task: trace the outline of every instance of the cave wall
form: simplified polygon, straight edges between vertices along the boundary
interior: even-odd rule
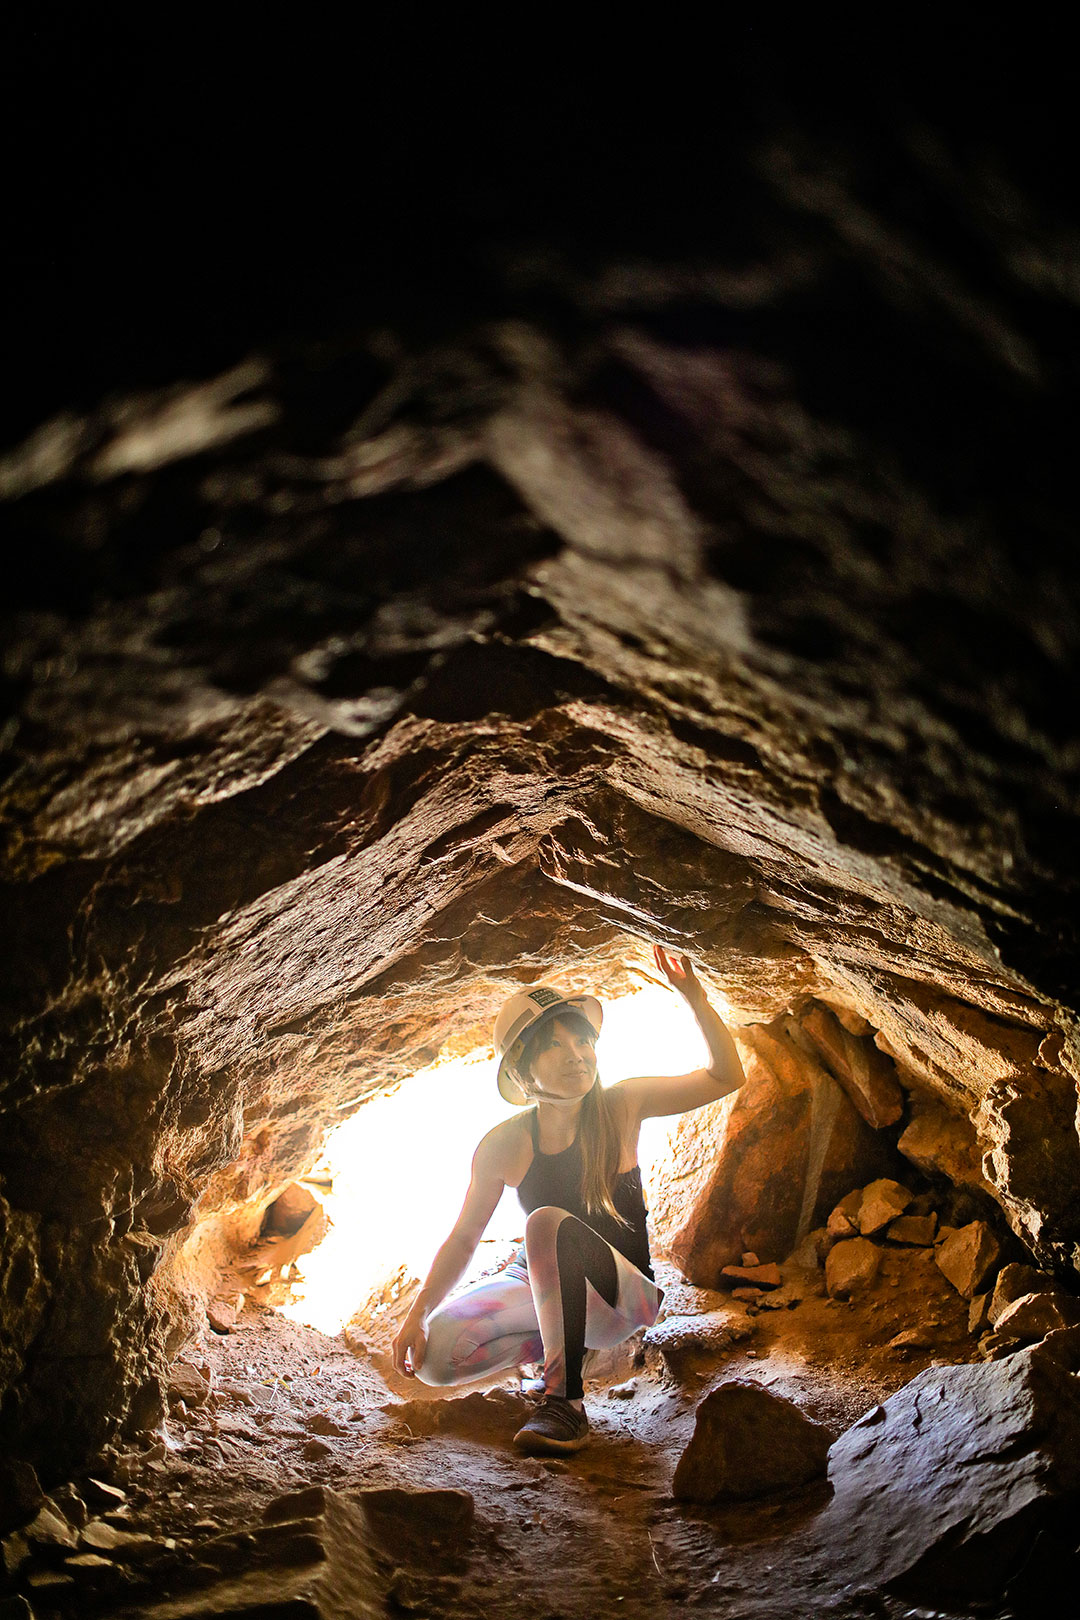
[[[1071,545],[1074,291],[1072,197],[1050,191],[1033,155],[886,91],[870,140],[865,107],[822,132],[795,99],[724,126],[723,168],[733,205],[725,224],[580,237],[517,216],[452,283],[428,281],[424,320],[387,293],[246,351],[196,377],[185,364],[76,408],[66,397],[0,463],[0,483],[18,575],[5,627],[4,907],[14,956],[6,983],[0,1178],[3,1421],[14,1449],[59,1463],[155,1418],[161,1359],[185,1326],[169,1267],[193,1220],[268,1196],[312,1160],[325,1129],[445,1047],[478,1039],[511,986],[541,976],[617,994],[649,939],[690,951],[745,1025],[801,1013],[814,999],[870,1026],[908,1087],[973,1121],[987,1182],[1014,1230],[1043,1262],[1067,1272],[1080,1262],[1076,941],[1076,574]]]

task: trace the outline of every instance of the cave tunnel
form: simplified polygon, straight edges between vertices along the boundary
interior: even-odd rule
[[[667,1615],[691,1604],[721,1616],[1054,1614],[1078,1566],[1080,1287],[1075,479],[1078,232],[1066,70],[984,40],[973,57],[879,59],[851,82],[821,43],[821,74],[792,77],[797,46],[739,37],[723,113],[684,114],[676,135],[564,106],[557,139],[520,130],[492,153],[473,124],[419,124],[369,187],[367,245],[326,224],[326,204],[378,120],[340,123],[291,247],[260,220],[289,142],[268,129],[264,175],[211,147],[195,151],[197,204],[156,145],[172,229],[151,242],[143,175],[115,161],[146,105],[82,134],[117,180],[109,199],[40,148],[56,197],[101,228],[68,255],[60,204],[29,226],[0,480],[7,537],[4,758],[5,1058],[0,1084],[0,1614]],[[542,982],[613,1005],[644,994],[654,944],[689,956],[731,1026],[747,1078],[737,1093],[679,1118],[649,1174],[650,1235],[666,1301],[656,1325],[589,1363],[590,1447],[568,1461],[519,1458],[508,1442],[528,1395],[503,1373],[456,1390],[420,1390],[393,1373],[388,1345],[421,1279],[395,1259],[337,1333],[318,1332],[288,1308],[333,1216],[329,1144],[396,1093],[403,1123],[383,1158],[407,1188],[411,1133],[434,1129],[415,1077],[487,1074],[494,1122],[492,1020],[513,991]]]

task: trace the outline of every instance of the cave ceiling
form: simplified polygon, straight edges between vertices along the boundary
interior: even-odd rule
[[[1062,1264],[1076,1241],[1076,599],[1072,455],[1060,423],[1075,416],[1074,367],[1062,356],[1077,319],[1063,226],[989,160],[901,126],[888,184],[872,153],[759,130],[726,159],[758,201],[754,229],[719,245],[577,254],[565,239],[501,252],[478,292],[427,323],[389,313],[245,348],[206,375],[185,370],[48,415],[0,464],[18,584],[7,611],[4,830],[9,977],[1,1171],[13,1221],[106,1222],[158,1250],[202,1205],[250,1197],[309,1163],[327,1126],[446,1047],[482,1039],[501,997],[525,978],[625,990],[649,940],[688,950],[743,1024],[797,1011],[812,997],[869,1021],[905,1076],[977,1119],[996,1192],[1015,1226]]]

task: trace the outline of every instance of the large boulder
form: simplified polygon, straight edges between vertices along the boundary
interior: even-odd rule
[[[814,1539],[844,1571],[847,1582],[872,1579],[875,1585],[903,1582],[935,1591],[999,1596],[1004,1580],[1017,1568],[1059,1502],[1080,1488],[1080,1386],[1072,1375],[1034,1347],[995,1363],[928,1368],[883,1404],[872,1409],[837,1440],[830,1453],[829,1474],[835,1495],[814,1528]]]
[[[727,1380],[708,1394],[698,1408],[694,1433],[677,1466],[672,1487],[675,1499],[701,1502],[746,1499],[805,1484],[825,1472],[830,1444],[829,1432],[789,1402],[751,1381]]]
[[[724,1266],[737,1263],[748,1250],[767,1260],[787,1256],[810,1229],[822,1223],[843,1193],[895,1169],[898,1163],[887,1142],[868,1126],[833,1078],[790,1037],[781,1022],[740,1031],[747,1080],[734,1096],[684,1117],[676,1128],[668,1172],[653,1193],[651,1210],[655,1244],[693,1283],[714,1288]]]

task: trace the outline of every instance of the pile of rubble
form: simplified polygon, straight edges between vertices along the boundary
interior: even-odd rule
[[[0,1615],[107,1613],[151,1620],[189,1620],[226,1613],[278,1612],[293,1604],[298,1612],[336,1618],[384,1611],[386,1602],[407,1610],[428,1603],[458,1563],[475,1519],[473,1497],[465,1490],[366,1489],[345,1494],[318,1485],[282,1494],[270,1502],[255,1521],[227,1528],[209,1517],[191,1523],[182,1538],[143,1533],[134,1527],[135,1503],[119,1488],[91,1478],[79,1489],[67,1484],[44,1497],[31,1468],[22,1464],[7,1467],[3,1479],[5,1516],[33,1514],[2,1541],[7,1584],[20,1590],[0,1603]]]
[[[173,1538],[144,1533],[135,1519],[135,1502],[122,1487],[90,1476],[76,1484],[67,1482],[45,1495],[30,1464],[9,1461],[0,1474],[0,1524],[8,1529],[0,1545],[6,1584],[20,1587],[30,1598],[54,1605],[85,1605],[108,1596],[118,1597],[148,1586],[164,1566],[175,1561],[179,1543]],[[11,1614],[33,1612],[25,1607]]]
[[[826,1287],[831,1298],[847,1300],[869,1288],[877,1278],[886,1248],[911,1248],[932,1251],[938,1269],[957,1292],[970,1303],[969,1328],[985,1357],[992,1360],[1039,1341],[1055,1330],[1080,1324],[1080,1302],[1063,1288],[1051,1274],[1024,1263],[1006,1260],[1003,1244],[986,1220],[974,1219],[959,1227],[940,1223],[931,1193],[916,1194],[895,1180],[879,1179],[846,1195],[833,1209],[824,1228],[811,1234],[801,1251],[801,1258],[812,1256],[824,1264]],[[768,1287],[771,1283],[759,1277],[757,1286]]]

